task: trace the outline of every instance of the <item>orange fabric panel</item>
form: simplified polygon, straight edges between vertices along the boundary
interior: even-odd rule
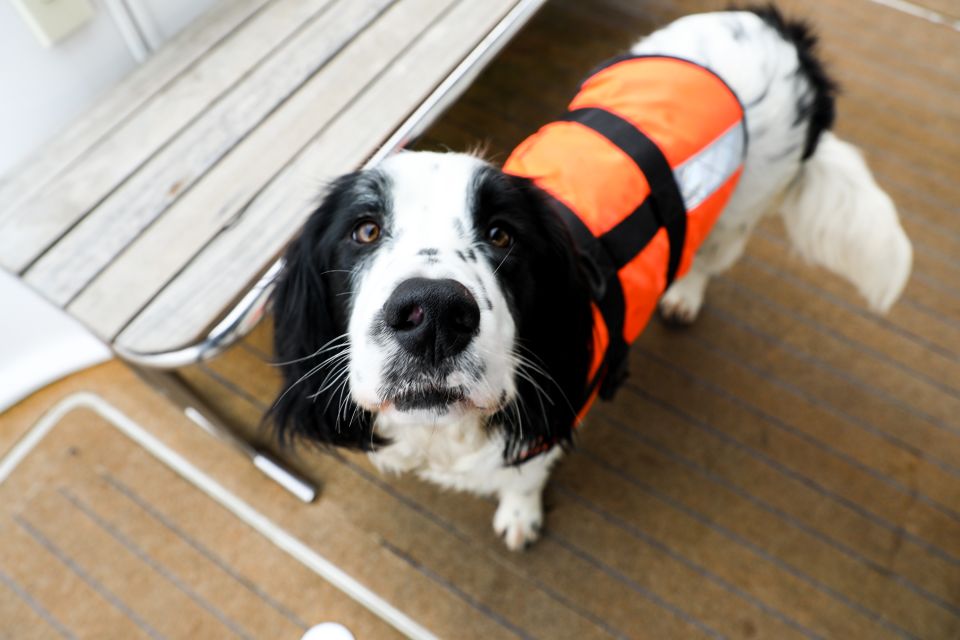
[[[738,100],[720,79],[693,63],[670,58],[638,58],[620,62],[602,70],[587,80],[569,106],[569,110],[592,107],[601,108],[616,114],[633,124],[655,142],[673,167],[682,163],[725,132],[742,118],[742,110]]]
[[[593,350],[592,361],[587,378],[588,382],[594,379],[603,363],[609,343],[609,336],[607,326],[596,302],[591,304],[594,322],[593,335]],[[577,424],[581,423],[599,394],[599,383],[593,390],[577,414]]]
[[[592,108],[605,110],[632,124],[654,142],[674,169],[698,154],[743,120],[744,114],[738,99],[720,79],[695,63],[669,58],[631,58],[610,65],[588,78],[570,104],[569,110]],[[561,121],[548,124],[524,141],[510,156],[503,167],[505,172],[532,179],[537,185],[565,205],[599,238],[636,210],[650,195],[649,183],[632,158],[598,132],[578,122]],[[641,251],[617,273],[624,293],[623,339],[632,344],[646,326],[666,285],[670,248],[666,230],[661,228]],[[692,211],[687,211],[685,238],[677,278],[688,272],[695,254],[729,200],[741,174],[739,170]],[[610,343],[607,323],[616,321],[604,318],[594,303],[594,356],[589,380],[598,371]],[[580,413],[581,418],[596,396],[595,392]]]
[[[562,121],[548,124],[526,140],[513,152],[504,167],[505,172],[531,178],[542,188],[569,207],[583,221],[593,234],[598,236],[608,231],[643,202],[649,193],[649,186],[643,174],[629,156],[603,136],[579,123]]]
[[[593,327],[594,341],[593,339],[594,347],[591,366],[589,372],[588,379],[592,380],[599,370],[603,360],[609,341],[609,336],[608,329],[599,308],[596,303],[591,303],[594,324]]]
[[[640,334],[648,322],[656,306],[658,299],[666,287],[667,266],[669,255],[669,242],[665,228],[661,228],[643,251],[619,271],[619,277],[623,288],[626,307],[623,333],[627,344],[632,343]]]

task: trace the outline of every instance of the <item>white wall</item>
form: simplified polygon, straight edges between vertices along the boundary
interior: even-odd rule
[[[1,1],[0,6],[0,137],[0,175],[84,111],[96,97],[134,68],[135,62],[108,13],[99,4],[93,20],[52,48],[45,48],[36,39],[11,2]]]
[[[97,98],[133,69],[137,64],[104,0],[91,0],[97,10],[94,19],[51,48],[45,48],[39,43],[12,4],[6,0],[0,0],[0,176],[9,171],[20,161],[36,150],[89,108]],[[149,44],[155,45],[171,36],[213,4],[215,0],[126,0]]]

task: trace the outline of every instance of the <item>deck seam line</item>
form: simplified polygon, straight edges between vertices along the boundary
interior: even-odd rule
[[[554,485],[558,491],[566,495],[586,509],[636,539],[641,541],[730,593],[797,631],[808,637],[823,639],[821,635],[789,617],[774,606],[767,603],[751,593],[715,573],[671,547],[657,538],[595,504],[590,500],[574,491],[564,483],[557,481]]]
[[[583,455],[597,465],[647,494],[657,501],[697,522],[768,564],[778,571],[783,572],[837,603],[890,631],[906,638],[915,637],[909,631],[815,577],[811,576],[741,535],[656,489],[620,469],[588,450],[582,450]],[[614,519],[623,523],[631,531],[641,532],[639,527],[617,516],[610,514]],[[599,512],[607,512],[602,506],[593,505]],[[674,550],[677,554],[684,555],[679,551]],[[665,548],[670,546],[663,542]],[[593,503],[587,498],[583,498],[589,502]]]
[[[887,529],[893,533],[910,540],[934,555],[952,564],[960,566],[960,559],[903,528],[874,513],[861,504],[824,487],[818,482],[765,455],[751,447],[742,443],[734,437],[697,418],[690,418],[694,424],[699,425],[737,447],[747,451],[755,458],[768,461],[771,465],[824,495],[829,496]],[[776,418],[744,401],[738,397],[717,386],[673,365],[654,353],[642,350],[637,350],[641,355],[669,369],[751,414],[759,418],[764,422],[788,433],[829,454],[821,442],[790,427],[784,428]],[[653,399],[660,405],[661,401],[648,394],[645,390],[628,381],[627,386],[631,391]]]
[[[68,235],[78,227],[96,210],[127,184],[149,164],[177,141],[181,135],[203,119],[206,114],[218,104],[229,99],[236,89],[261,66],[266,63],[286,45],[288,39],[283,39],[271,47],[265,54],[242,73],[218,94],[209,100],[204,107],[191,116],[166,139],[162,142],[140,162],[131,167],[128,165],[126,172],[119,180],[111,184],[74,220],[53,237],[16,272],[21,276],[25,276]],[[74,293],[61,307],[66,308],[104,270],[100,268],[90,282],[85,283],[80,291]],[[288,37],[293,38],[318,16],[314,13],[310,19],[305,21],[291,31]],[[327,8],[335,4],[337,0],[321,0],[325,3],[315,10],[320,14],[325,13]],[[191,67],[200,66],[203,55]],[[122,254],[130,247],[128,243],[118,255]],[[178,201],[187,190],[176,195]],[[170,86],[178,77],[170,80]],[[260,9],[265,9],[268,5],[264,4]],[[234,145],[224,153],[232,151]],[[143,230],[137,234],[142,236]],[[133,113],[128,118],[133,119]],[[119,126],[113,130],[120,130]]]
[[[620,420],[611,416],[602,416],[606,423],[627,436],[640,442],[680,465],[692,470],[698,475],[730,491],[781,520],[789,526],[805,533],[834,548],[842,554],[872,570],[882,578],[890,576],[898,583],[932,603],[960,618],[960,608],[948,602],[893,570],[882,567],[879,563],[860,554],[856,549],[809,524],[804,522],[792,514],[754,495],[748,490],[676,452],[655,440],[633,429]]]
[[[63,637],[71,640],[75,640],[78,638],[58,620],[50,611],[34,598],[32,597],[30,593],[11,576],[7,574],[0,567],[0,583],[5,584],[9,588],[24,602],[48,624]]]
[[[205,240],[194,253],[170,274],[148,299],[138,304],[137,308],[119,328],[112,331],[112,342],[121,342],[124,334],[154,303],[166,290],[173,283],[185,272],[214,244],[233,226],[239,222],[247,212],[273,185],[290,171],[295,171],[298,161],[346,112],[340,111],[326,122],[307,140],[268,178],[254,191],[244,198],[243,203],[236,206],[231,218],[230,227],[221,228]],[[370,92],[383,75],[388,74],[404,56],[420,42],[419,37],[441,24],[443,19],[459,5],[458,0],[447,0],[449,4],[413,38],[409,41],[366,83],[357,91],[354,100],[359,99]],[[364,31],[368,30],[377,20],[375,20],[364,27]],[[388,6],[392,7],[397,6],[397,0],[393,0]]]
[[[694,336],[690,339],[704,350],[768,382],[794,398],[802,400],[809,406],[820,410],[860,431],[868,433],[909,454],[940,469],[949,475],[960,476],[960,471],[948,464],[930,456],[920,448],[882,430],[865,420],[858,418],[771,372],[741,362],[734,353],[701,336]],[[960,524],[960,514],[950,507],[916,489],[909,487],[900,480],[884,473],[825,442],[820,438],[803,431],[798,427],[772,415],[748,398],[744,398],[738,393],[725,390],[745,403],[774,418],[782,424],[816,442],[825,450],[830,451],[906,495],[919,500]]]
[[[201,608],[211,615],[233,633],[238,636],[250,640],[255,640],[251,634],[221,610],[188,586],[174,573],[152,558],[138,545],[117,529],[89,506],[64,487],[58,487],[58,494],[68,502],[94,524],[122,546]]]
[[[259,597],[289,621],[305,631],[309,628],[308,624],[302,620],[293,612],[277,601],[251,581],[237,572],[224,560],[217,554],[185,532],[162,513],[157,510],[131,488],[106,471],[100,477],[116,491],[186,543],[249,591]]]
[[[361,466],[345,458],[338,457],[337,460],[357,475],[386,493],[414,512],[421,515],[466,544],[471,544],[475,542],[470,536],[459,529],[455,525],[417,501],[397,490],[374,474],[370,473]],[[622,632],[610,626],[604,621],[590,612],[581,608],[569,601],[566,597],[556,593],[539,579],[525,573],[518,576],[527,580],[539,587],[547,596],[608,631],[613,636],[622,637]]]
[[[741,264],[747,264],[755,266],[767,272],[817,296],[822,300],[856,315],[921,347],[955,363],[960,363],[960,355],[950,351],[938,344],[931,342],[907,328],[895,323],[887,318],[881,317],[871,313],[847,301],[843,297],[830,292],[818,286],[806,282],[803,278],[788,272],[764,260],[747,253],[741,260]]]
[[[763,293],[726,274],[716,277],[721,283],[734,289],[738,294],[758,303],[812,330],[830,337],[852,349],[860,351],[896,369],[906,377],[919,379],[948,396],[960,401],[960,390],[948,386],[924,373],[915,369],[867,344],[858,341],[838,332],[815,318],[796,311],[772,299]]]
[[[394,545],[384,538],[380,538],[379,542],[382,548],[428,579],[439,585],[447,591],[490,620],[519,637],[528,640],[535,639],[527,631],[512,622],[450,581],[426,566],[408,553]]]
[[[807,353],[724,310],[707,306],[703,310],[721,322],[736,327],[766,344],[777,347],[792,359],[806,363],[822,371],[833,375],[879,401],[884,401],[931,427],[953,438],[960,437],[960,430],[898,398],[892,398],[882,390],[852,374],[842,370],[815,356]],[[741,365],[755,374],[763,376],[784,388],[839,417],[856,425],[928,462],[940,467],[949,474],[960,477],[960,469],[948,463],[929,456],[928,452],[880,428],[868,421],[850,414],[830,401],[772,373],[753,366]],[[735,355],[715,342],[700,336],[691,340],[725,355],[725,359],[733,359]],[[960,522],[960,515],[955,516]]]
[[[59,422],[66,415],[79,407],[91,410],[162,463],[221,505],[280,549],[402,633],[415,640],[438,640],[435,635],[333,563],[321,555],[226,488],[114,406],[96,394],[84,391],[67,396],[43,416],[12,448],[0,461],[0,485],[22,461]]]
[[[157,640],[163,640],[164,636],[129,607],[115,594],[85,570],[61,548],[43,534],[27,520],[19,515],[15,515],[13,519],[31,538],[42,546],[52,555],[111,605],[123,614],[148,635]]]

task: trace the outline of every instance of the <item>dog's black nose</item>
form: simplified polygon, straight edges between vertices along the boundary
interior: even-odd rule
[[[385,323],[393,330],[400,345],[410,353],[434,364],[462,352],[479,330],[480,310],[475,298],[463,284],[451,279],[410,278],[398,285],[383,307]]]

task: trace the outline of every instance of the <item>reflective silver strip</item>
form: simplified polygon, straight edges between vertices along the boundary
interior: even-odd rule
[[[745,151],[745,135],[744,120],[734,125],[702,150],[674,169],[674,174],[688,212],[696,208],[729,180],[742,164]]]

